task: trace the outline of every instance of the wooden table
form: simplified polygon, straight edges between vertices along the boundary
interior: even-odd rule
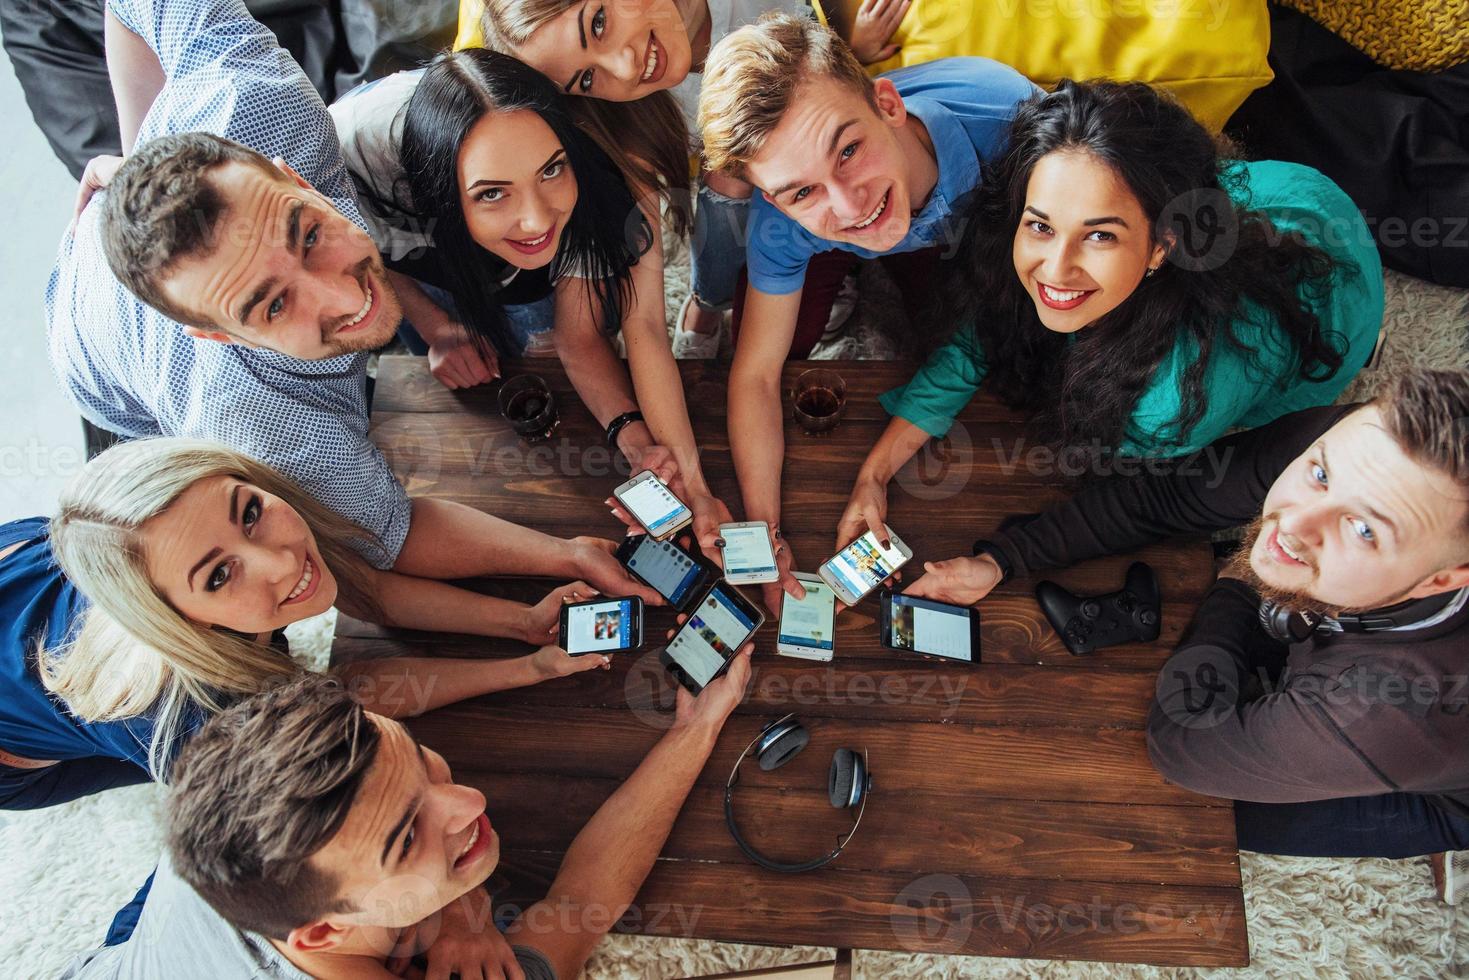
[[[750,694],[730,721],[624,927],[648,934],[747,942],[1186,965],[1247,965],[1248,943],[1231,805],[1168,785],[1148,762],[1143,729],[1157,672],[1213,577],[1208,544],[1194,539],[1081,565],[1050,576],[1075,591],[1118,589],[1129,561],[1140,556],[1158,571],[1164,596],[1162,639],[1078,658],[1069,655],[1032,600],[1033,580],[1012,580],[983,603],[983,663],[973,669],[901,658],[879,647],[872,600],[841,615],[833,665],[777,657],[771,624],[760,632]],[[541,896],[573,836],[659,737],[673,694],[654,653],[671,614],[650,609],[645,653],[615,656],[615,666],[442,709],[410,724],[417,736],[446,756],[459,781],[482,788],[504,848],[497,896],[522,905]],[[600,432],[554,360],[506,366],[507,376],[530,369],[548,379],[562,406],[560,430],[539,450],[522,447],[497,413],[493,388],[451,393],[432,379],[422,358],[384,357],[377,381],[372,434],[412,493],[454,499],[558,535],[621,533],[602,501],[623,477],[612,470]],[[891,490],[889,522],[915,550],[914,564],[963,554],[1009,514],[1038,510],[1064,496],[1057,477],[1011,462],[1023,430],[1009,412],[985,398],[967,408],[942,460],[922,453]],[[783,524],[802,568],[811,570],[832,551],[835,526],[858,466],[888,420],[875,395],[911,375],[908,364],[878,362],[819,362],[842,371],[850,387],[844,420],[828,437],[805,437],[790,419],[790,383],[809,363],[789,363],[785,373],[786,440]],[[792,764],[770,774],[749,765],[735,801],[742,828],[758,849],[790,861],[826,852],[851,819],[826,803],[825,772],[836,747],[867,748],[876,783],[861,828],[837,862],[812,874],[784,875],[759,869],[740,854],[723,826],[722,788],[735,757],[765,722],[795,710],[812,732],[812,743]],[[683,377],[706,475],[737,516],[741,508],[726,435],[726,368],[709,362],[683,362]],[[386,655],[511,656],[527,651],[515,642],[386,631],[343,617],[338,627],[334,660]],[[498,585],[500,593],[539,597],[551,582]]]

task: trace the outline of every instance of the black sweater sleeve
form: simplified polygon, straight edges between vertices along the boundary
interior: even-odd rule
[[[1117,475],[1092,483],[1064,503],[1030,521],[996,535],[992,543],[1002,550],[1016,575],[1065,566],[1100,555],[1126,552],[1166,537],[1209,532],[1245,523],[1256,517],[1271,485],[1287,465],[1355,406],[1331,406],[1292,413],[1264,427],[1226,437],[1189,456],[1172,460],[1116,460]]]

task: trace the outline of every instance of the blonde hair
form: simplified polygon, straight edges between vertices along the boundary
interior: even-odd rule
[[[877,108],[871,79],[845,42],[833,31],[809,18],[787,13],[770,12],[753,24],[736,29],[716,44],[706,60],[699,102],[698,122],[703,138],[705,166],[740,178],[790,107],[799,84],[812,77],[828,77],[862,94],[873,109]]]
[[[202,626],[179,613],[149,579],[142,529],[198,481],[220,476],[237,477],[281,499],[299,513],[315,537],[323,561],[339,582],[339,598],[366,610],[376,609],[369,584],[372,569],[351,545],[369,538],[368,532],[330,510],[273,469],[218,444],[179,438],[159,438],[119,444],[94,458],[61,494],[59,513],[50,523],[51,546],[60,569],[91,604],[67,645],[38,655],[43,684],[83,721],[99,723],[152,714],[154,732],[147,759],[154,778],[163,778],[177,729],[190,707],[214,714],[238,697],[252,694],[301,673],[300,667],[271,647],[235,633]]]
[[[672,230],[679,238],[689,233],[692,221],[688,131],[681,110],[669,91],[659,91],[629,103],[613,102],[592,97],[565,96],[567,109],[575,123],[594,140],[612,161],[637,198],[649,193],[662,196],[668,204],[667,216]],[[486,0],[480,24],[485,47],[522,60],[519,49],[543,26],[575,5],[571,0]]]

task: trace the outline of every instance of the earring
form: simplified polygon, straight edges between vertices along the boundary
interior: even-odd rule
[[[1145,274],[1145,278],[1153,276],[1157,271],[1157,267],[1149,267]]]

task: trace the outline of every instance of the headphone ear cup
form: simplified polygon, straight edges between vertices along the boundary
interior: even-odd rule
[[[757,761],[761,770],[769,771],[779,768],[787,763],[803,750],[809,742],[810,736],[806,729],[797,722],[792,721],[784,725],[771,729],[762,739],[762,743],[757,752]]]
[[[850,807],[860,800],[865,782],[864,766],[860,755],[848,748],[840,748],[834,753],[829,773],[829,801],[832,807],[842,809]]]

